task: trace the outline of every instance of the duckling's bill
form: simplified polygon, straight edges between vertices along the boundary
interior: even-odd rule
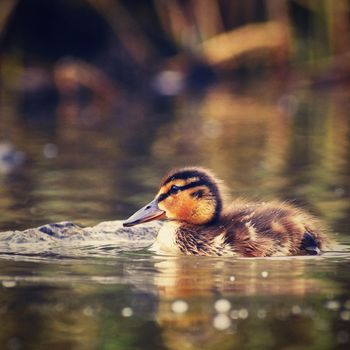
[[[157,199],[154,199],[154,200],[140,209],[125,221],[124,220],[123,225],[124,227],[128,227],[154,220],[158,219],[164,216],[165,212],[158,207],[158,203]]]

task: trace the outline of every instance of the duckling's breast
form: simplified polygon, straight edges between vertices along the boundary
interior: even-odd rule
[[[155,252],[159,254],[163,254],[180,255],[181,253],[180,249],[176,242],[177,238],[177,233],[179,229],[180,225],[178,222],[169,221],[164,224],[160,230],[156,239],[156,240],[150,248],[150,250]]]
[[[217,227],[205,227],[181,223],[179,222],[169,221],[163,225],[159,232],[155,242],[149,249],[159,254],[184,255],[222,256],[238,256],[231,245],[226,242],[226,236],[227,232],[223,226]]]

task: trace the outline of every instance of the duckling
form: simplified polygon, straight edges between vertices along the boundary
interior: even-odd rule
[[[320,253],[322,249],[329,246],[330,242],[315,219],[304,211],[289,204],[279,202],[257,203],[239,199],[227,204],[225,187],[221,181],[208,169],[193,167],[174,171],[164,178],[157,194],[153,200],[130,217],[122,224],[127,227],[158,219],[166,219],[151,249],[156,252],[165,254],[188,255],[254,257],[300,255],[315,255]]]

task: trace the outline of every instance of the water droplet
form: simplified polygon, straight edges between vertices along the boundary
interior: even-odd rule
[[[6,280],[2,281],[2,286],[6,288],[12,288],[16,286],[16,281],[12,280]]]
[[[45,157],[51,159],[57,157],[58,153],[58,148],[55,144],[49,143],[43,147],[43,153]]]
[[[266,310],[264,309],[259,309],[257,313],[257,317],[260,319],[262,319],[266,318],[267,314]]]
[[[269,272],[267,271],[263,271],[262,270],[261,275],[263,278],[267,278],[269,276]]]
[[[247,309],[243,308],[244,309],[240,309],[238,313],[239,317],[239,318],[244,319],[246,319],[248,317],[249,313]]]
[[[92,307],[90,306],[88,306],[84,308],[83,311],[84,315],[90,317],[92,316],[94,312],[93,311]],[[125,316],[123,313],[124,308],[122,311],[122,315],[125,317],[128,317],[132,315],[132,310],[129,308],[131,310],[131,314],[129,316]]]
[[[174,313],[181,314],[187,312],[188,308],[188,303],[182,300],[177,300],[172,303],[171,308]]]
[[[166,70],[161,72],[154,78],[153,85],[157,92],[161,94],[161,95],[170,96],[174,96],[180,93],[183,88],[184,85],[183,76],[180,72],[168,70]]]
[[[121,312],[122,316],[125,317],[131,317],[133,315],[133,311],[132,308],[128,307],[126,307],[122,309]]]
[[[215,309],[218,313],[224,313],[228,312],[231,308],[231,304],[228,300],[224,299],[220,299],[216,301],[214,305]]]
[[[294,305],[291,310],[292,314],[295,315],[300,315],[302,310],[301,309],[299,305]]]
[[[338,301],[334,300],[329,300],[328,302],[327,300],[326,307],[327,309],[335,311],[339,310],[340,306],[340,303]]]
[[[230,317],[235,320],[239,318],[239,311],[237,310],[232,310],[230,314]]]
[[[229,328],[231,324],[231,321],[229,317],[225,314],[219,314],[213,318],[213,326],[218,330],[225,330]]]
[[[350,312],[349,310],[345,310],[340,313],[340,318],[344,321],[350,321]]]

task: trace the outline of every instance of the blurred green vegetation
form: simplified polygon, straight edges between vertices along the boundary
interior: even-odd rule
[[[3,87],[20,89],[23,93],[29,93],[36,89],[53,87],[64,97],[73,93],[73,87],[82,86],[88,89],[91,94],[101,98],[105,95],[106,103],[112,104],[112,100],[123,100],[125,89],[144,93],[153,87],[156,94],[177,94],[181,89],[171,77],[158,74],[173,70],[184,85],[198,90],[211,82],[214,74],[220,80],[253,80],[267,76],[282,80],[301,80],[310,84],[334,83],[349,78],[350,25],[349,21],[350,5],[348,0],[251,0],[247,1],[209,0],[174,0],[170,1],[148,0],[134,2],[118,0],[74,0],[69,2],[61,0],[7,0],[0,3],[1,77]],[[167,84],[174,84],[173,88],[162,88],[162,81]]]
[[[262,93],[266,89],[277,92],[303,88],[326,88],[348,85],[350,68],[350,7],[349,0],[251,0],[247,1],[209,0],[146,0],[134,2],[118,0],[8,0],[0,2],[0,102],[6,103],[13,98],[17,115],[24,120],[33,120],[48,124],[60,119],[70,124],[95,126],[101,124],[112,124],[116,122],[124,129],[135,129],[142,139],[145,130],[144,125],[147,121],[142,116],[144,110],[149,107],[163,114],[162,119],[153,117],[152,122],[162,122],[176,96],[201,98],[212,85],[228,84],[234,93],[244,93],[256,84]]]

